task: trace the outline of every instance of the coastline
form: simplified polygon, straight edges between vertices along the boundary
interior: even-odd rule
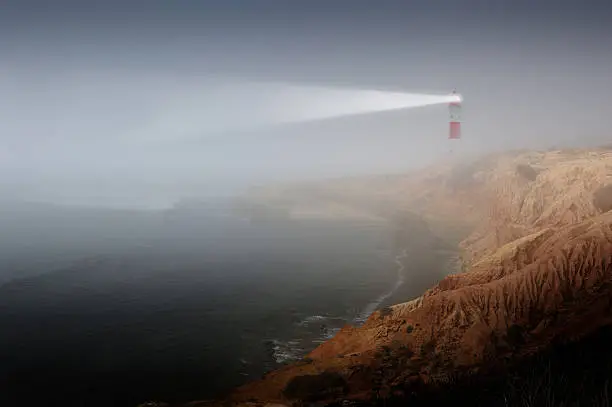
[[[388,302],[407,281],[405,260],[408,256],[407,249],[403,249],[400,253],[394,256],[392,262],[396,267],[396,277],[390,289],[379,294],[363,306],[356,315],[343,317],[325,314],[308,316],[295,324],[295,329],[298,330],[319,327],[321,332],[313,338],[295,336],[296,338],[285,340],[271,339],[274,360],[281,365],[298,361],[314,350],[321,344],[331,339],[346,325],[357,327],[363,325],[370,316],[380,309],[381,304]],[[313,346],[305,346],[305,342]],[[302,334],[308,337],[308,332]]]
[[[400,287],[404,284],[406,279],[405,272],[406,268],[402,260],[407,259],[407,249],[403,249],[401,253],[395,256],[394,261],[397,266],[397,278],[393,286],[390,291],[384,293],[368,304],[360,314],[353,319],[353,326],[362,326],[368,318],[377,310],[379,306],[394,295]]]
[[[316,400],[323,405],[336,405],[340,402],[384,402],[393,396],[400,403],[431,391],[434,397],[443,389],[448,400],[453,401],[451,386],[462,392],[472,385],[486,384],[496,360],[521,364],[536,352],[548,350],[557,358],[555,347],[563,342],[581,340],[610,323],[609,292],[611,236],[609,152],[577,151],[524,152],[520,151],[483,158],[467,165],[444,168],[437,176],[418,172],[394,183],[375,187],[363,181],[350,191],[341,181],[319,187],[330,201],[344,200],[356,205],[366,200],[355,199],[376,194],[381,208],[391,202],[400,204],[386,219],[396,231],[396,250],[410,241],[416,250],[407,267],[422,273],[411,277],[411,282],[426,286],[414,296],[406,293],[412,284],[401,285],[391,303],[396,304],[373,314],[362,327],[348,327],[310,354],[310,359],[271,373],[259,381],[237,389],[227,401],[231,403],[281,403],[285,405]],[[506,376],[501,371],[494,398],[522,394],[503,388]],[[462,398],[474,399],[472,390]],[[456,374],[467,375],[461,384]]]

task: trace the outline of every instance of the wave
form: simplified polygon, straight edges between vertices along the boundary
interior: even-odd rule
[[[327,316],[315,315],[306,318],[298,323],[298,325],[303,326],[305,326],[313,322],[317,322],[327,320],[328,318]]]
[[[314,315],[305,318],[299,322],[295,323],[294,334],[295,339],[284,341],[273,339],[269,341],[272,348],[272,356],[277,364],[282,364],[298,360],[302,358],[309,352],[321,343],[331,338],[348,322],[348,318],[320,315]]]
[[[351,319],[324,315],[311,315],[296,323],[295,335],[298,339],[283,341],[276,339],[269,340],[272,348],[272,356],[277,364],[284,364],[299,360],[318,345],[332,338]],[[395,256],[395,262],[397,265],[397,278],[395,283],[389,291],[384,293],[368,304],[357,316],[352,319],[353,324],[360,325],[364,323],[367,319],[381,304],[395,293],[405,283],[405,277],[404,273],[405,267],[403,261],[408,255],[405,248],[399,255]],[[317,333],[313,330],[318,326]]]
[[[407,251],[405,248],[400,254],[395,257],[395,262],[398,266],[397,271],[397,280],[391,290],[383,294],[367,305],[364,309],[353,321],[356,325],[362,325],[377,308],[386,300],[390,297],[404,284],[405,280],[404,272],[405,268],[403,261],[401,261],[407,257]]]

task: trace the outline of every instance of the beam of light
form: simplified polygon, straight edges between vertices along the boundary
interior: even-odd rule
[[[173,75],[96,71],[73,74],[51,74],[42,78],[17,75],[18,81],[0,76],[0,109],[3,119],[0,123],[0,134],[11,134],[14,142],[35,154],[50,149],[94,150],[105,147],[113,148],[132,145],[138,148],[143,144],[160,142],[164,144],[184,140],[218,139],[236,132],[246,134],[272,126],[320,120],[447,103],[459,100],[457,95],[440,95],[312,86],[270,82],[254,82],[233,78],[214,78],[206,76],[177,76]]]
[[[221,134],[236,131],[247,131],[263,127],[339,118],[349,116],[404,109],[461,101],[461,95],[441,94],[426,94],[326,87],[271,83],[243,83],[219,85],[202,93],[199,97],[194,97],[175,104],[169,109],[162,111],[144,128],[139,129],[140,135],[133,135],[138,139],[144,138],[151,140],[152,135],[157,134],[164,140],[175,140],[185,138],[203,138],[210,134]]]
[[[386,111],[418,107],[451,102],[460,100],[457,95],[439,95],[406,93],[371,90],[326,88],[322,87],[309,87],[293,85],[286,85],[282,87],[270,87],[267,93],[262,91],[261,96],[266,102],[253,107],[260,119],[271,124],[303,122]]]

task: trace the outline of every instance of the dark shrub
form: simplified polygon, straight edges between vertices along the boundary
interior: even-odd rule
[[[522,326],[517,325],[513,325],[508,328],[507,333],[507,340],[508,344],[512,347],[518,347],[524,343],[523,330]]]
[[[524,178],[530,181],[535,181],[538,175],[538,171],[531,166],[526,164],[518,164],[516,168],[517,173]]]
[[[390,315],[392,313],[392,309],[389,307],[385,307],[381,309],[380,312],[381,317],[384,317]]]
[[[612,208],[612,184],[604,186],[598,189],[594,192],[593,204],[599,211],[604,212],[609,212]]]
[[[339,396],[345,393],[347,389],[347,384],[345,380],[340,374],[333,372],[324,372],[317,375],[307,375],[294,377],[287,385],[283,391],[285,398],[311,401],[320,400],[329,397],[334,397]]]

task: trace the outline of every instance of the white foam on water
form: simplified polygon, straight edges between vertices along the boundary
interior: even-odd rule
[[[277,340],[273,340],[273,358],[277,364],[282,364],[293,361],[299,359],[302,349],[294,343],[288,342],[284,342]]]
[[[307,325],[312,322],[321,321],[325,320],[329,317],[319,315],[315,315],[306,318],[300,322],[299,321],[299,325],[303,325],[301,326]]]
[[[327,335],[326,333],[324,336],[325,339],[322,341],[325,341],[332,338],[336,335],[336,333],[340,331],[341,328],[335,327],[337,328],[332,328],[327,331]]]
[[[272,352],[274,360],[279,364],[287,363],[301,359],[311,350],[318,345],[333,337],[347,321],[346,319],[337,317],[320,315],[314,315],[305,318],[295,324],[294,339],[286,340],[285,341],[277,339],[272,340]],[[318,332],[312,332],[317,327],[319,328]],[[328,324],[333,325],[328,328]]]
[[[296,361],[302,358],[311,350],[318,345],[334,337],[341,328],[347,321],[343,318],[321,315],[312,315],[296,323],[296,333],[297,339],[283,341],[276,339],[272,340],[273,346],[273,357],[277,364],[282,364]],[[364,309],[353,321],[356,325],[362,325],[367,319],[380,305],[383,302],[391,296],[404,284],[405,280],[404,272],[405,268],[403,261],[408,256],[405,248],[400,254],[395,257],[395,262],[397,266],[397,278],[394,285],[389,291],[384,293],[368,304]],[[325,323],[321,333],[313,336],[313,332],[308,328],[318,325],[322,326]],[[327,327],[328,322],[338,326]]]
[[[391,290],[383,294],[367,305],[361,313],[353,320],[356,325],[362,325],[369,317],[384,301],[390,297],[404,284],[405,279],[404,272],[405,268],[403,261],[407,256],[407,252],[405,248],[400,254],[396,256],[395,261],[397,265],[397,279],[394,285]]]

